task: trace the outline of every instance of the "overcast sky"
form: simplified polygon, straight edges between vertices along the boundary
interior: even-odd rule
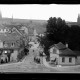
[[[64,5],[56,4],[58,5],[54,4],[48,5],[32,4],[34,5],[30,4],[32,5],[28,4],[25,4],[21,5],[0,5],[0,9],[2,13],[3,18],[4,17],[8,17],[11,18],[13,13],[13,18],[19,18],[23,19],[21,18],[26,19],[37,19],[48,20],[50,16],[51,17],[61,17],[61,18],[66,20],[67,21],[72,21],[76,22],[77,21],[78,13],[80,13],[80,5]]]

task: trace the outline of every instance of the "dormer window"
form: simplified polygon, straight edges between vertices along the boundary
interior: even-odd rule
[[[8,47],[8,45],[6,44],[4,44],[4,47]]]
[[[3,29],[3,33],[5,30],[6,29]]]
[[[5,32],[8,32],[8,29],[5,29]]]
[[[4,47],[8,47],[8,44],[4,41],[3,43]]]

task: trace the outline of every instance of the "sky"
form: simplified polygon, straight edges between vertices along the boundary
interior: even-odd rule
[[[70,4],[66,5],[62,4],[63,5],[59,4],[51,4],[47,5],[49,4],[44,5],[36,4],[22,4],[24,5],[19,4],[17,5],[0,5],[0,10],[2,14],[3,17],[6,17],[11,18],[13,14],[13,18],[26,19],[36,19],[43,20],[47,20],[51,17],[62,17],[60,18],[67,20],[65,21],[69,21],[76,22],[77,20],[78,15],[80,12],[80,5],[68,5]]]

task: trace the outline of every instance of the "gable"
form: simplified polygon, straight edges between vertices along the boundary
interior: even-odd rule
[[[12,34],[14,36],[21,36],[22,34],[15,28],[13,28],[12,31],[11,35]]]
[[[66,45],[62,44],[64,43],[59,42],[58,44],[53,44],[52,47],[51,45],[49,49],[55,47],[60,50],[61,49],[66,49]]]
[[[75,51],[70,50],[72,49],[67,48],[64,50],[60,50],[61,53],[58,55],[63,56],[75,56],[77,55],[73,52]]]
[[[58,44],[55,44],[55,47],[59,49],[66,49],[66,45],[62,44],[64,43],[59,42]]]

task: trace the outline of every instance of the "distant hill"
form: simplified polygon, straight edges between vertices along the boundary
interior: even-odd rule
[[[3,18],[1,19],[0,20],[0,24],[14,25],[17,26],[15,25],[19,25],[18,28],[20,28],[20,25],[24,25],[29,28],[35,28],[38,34],[39,33],[43,33],[47,30],[46,29],[47,20],[37,20],[23,19],[17,19],[7,18]]]

